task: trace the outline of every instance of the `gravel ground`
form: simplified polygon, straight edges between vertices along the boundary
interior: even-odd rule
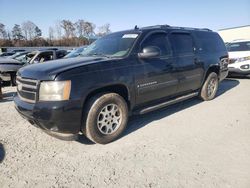
[[[250,79],[230,79],[222,82],[215,100],[208,102],[202,102],[197,99],[192,99],[155,112],[132,118],[126,131],[122,138],[108,145],[95,145],[82,136],[78,141],[62,141],[48,135],[36,128],[20,117],[16,111],[11,97],[15,90],[8,87],[3,89],[6,98],[0,104],[0,187],[188,187],[192,188],[197,187],[250,188],[250,83]]]

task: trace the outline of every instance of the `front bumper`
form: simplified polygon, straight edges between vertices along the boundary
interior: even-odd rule
[[[229,67],[229,75],[249,75],[250,73],[250,69],[246,70],[238,68],[233,67]]]
[[[70,101],[48,102],[38,102],[34,104],[22,101],[18,96],[14,97],[15,106],[16,110],[20,113],[20,115],[26,119],[32,124],[42,129],[46,132],[58,138],[68,137],[79,133],[81,129],[82,117],[82,109],[80,101],[74,101],[68,100]]]

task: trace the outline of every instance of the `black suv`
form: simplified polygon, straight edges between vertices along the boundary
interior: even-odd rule
[[[108,143],[118,138],[125,129],[129,115],[136,114],[142,114],[197,96],[204,100],[210,100],[215,97],[219,82],[228,75],[228,53],[222,40],[218,34],[208,29],[173,27],[166,25],[160,25],[129,30],[110,34],[99,39],[86,48],[80,57],[57,60],[41,64],[36,64],[20,69],[17,74],[18,94],[15,98],[15,106],[19,113],[31,123],[49,133],[65,137],[83,132],[93,142],[104,144]]]

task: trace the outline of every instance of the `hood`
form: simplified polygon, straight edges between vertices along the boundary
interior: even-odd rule
[[[234,51],[232,52],[228,52],[229,54],[229,58],[232,59],[236,59],[244,57],[250,56],[250,51]]]
[[[0,60],[0,64],[16,64],[20,65],[21,63],[18,61],[13,59],[7,58],[5,58],[1,57]]]
[[[40,80],[54,80],[57,75],[58,74],[65,71],[82,66],[91,64],[101,62],[108,59],[104,57],[78,57],[74,58],[64,59],[55,60],[47,62],[29,65],[18,70],[18,76],[25,77],[23,78],[28,78]]]

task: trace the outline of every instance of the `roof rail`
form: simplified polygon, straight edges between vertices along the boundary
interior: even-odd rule
[[[180,29],[191,30],[204,31],[213,31],[207,28],[197,28],[185,27],[171,26],[171,28],[176,29]]]
[[[161,28],[159,29],[163,28],[167,28],[178,29],[190,30],[205,31],[213,31],[207,28],[195,28],[187,27],[171,26],[166,24],[164,25],[160,25],[148,26],[140,28],[142,29],[152,29],[159,28],[157,29]],[[137,26],[137,25],[133,28],[135,29],[139,29]]]
[[[158,28],[162,28],[171,27],[169,25],[165,24],[163,25],[158,25],[150,26],[142,27],[142,29],[150,29],[153,28],[151,29]]]

